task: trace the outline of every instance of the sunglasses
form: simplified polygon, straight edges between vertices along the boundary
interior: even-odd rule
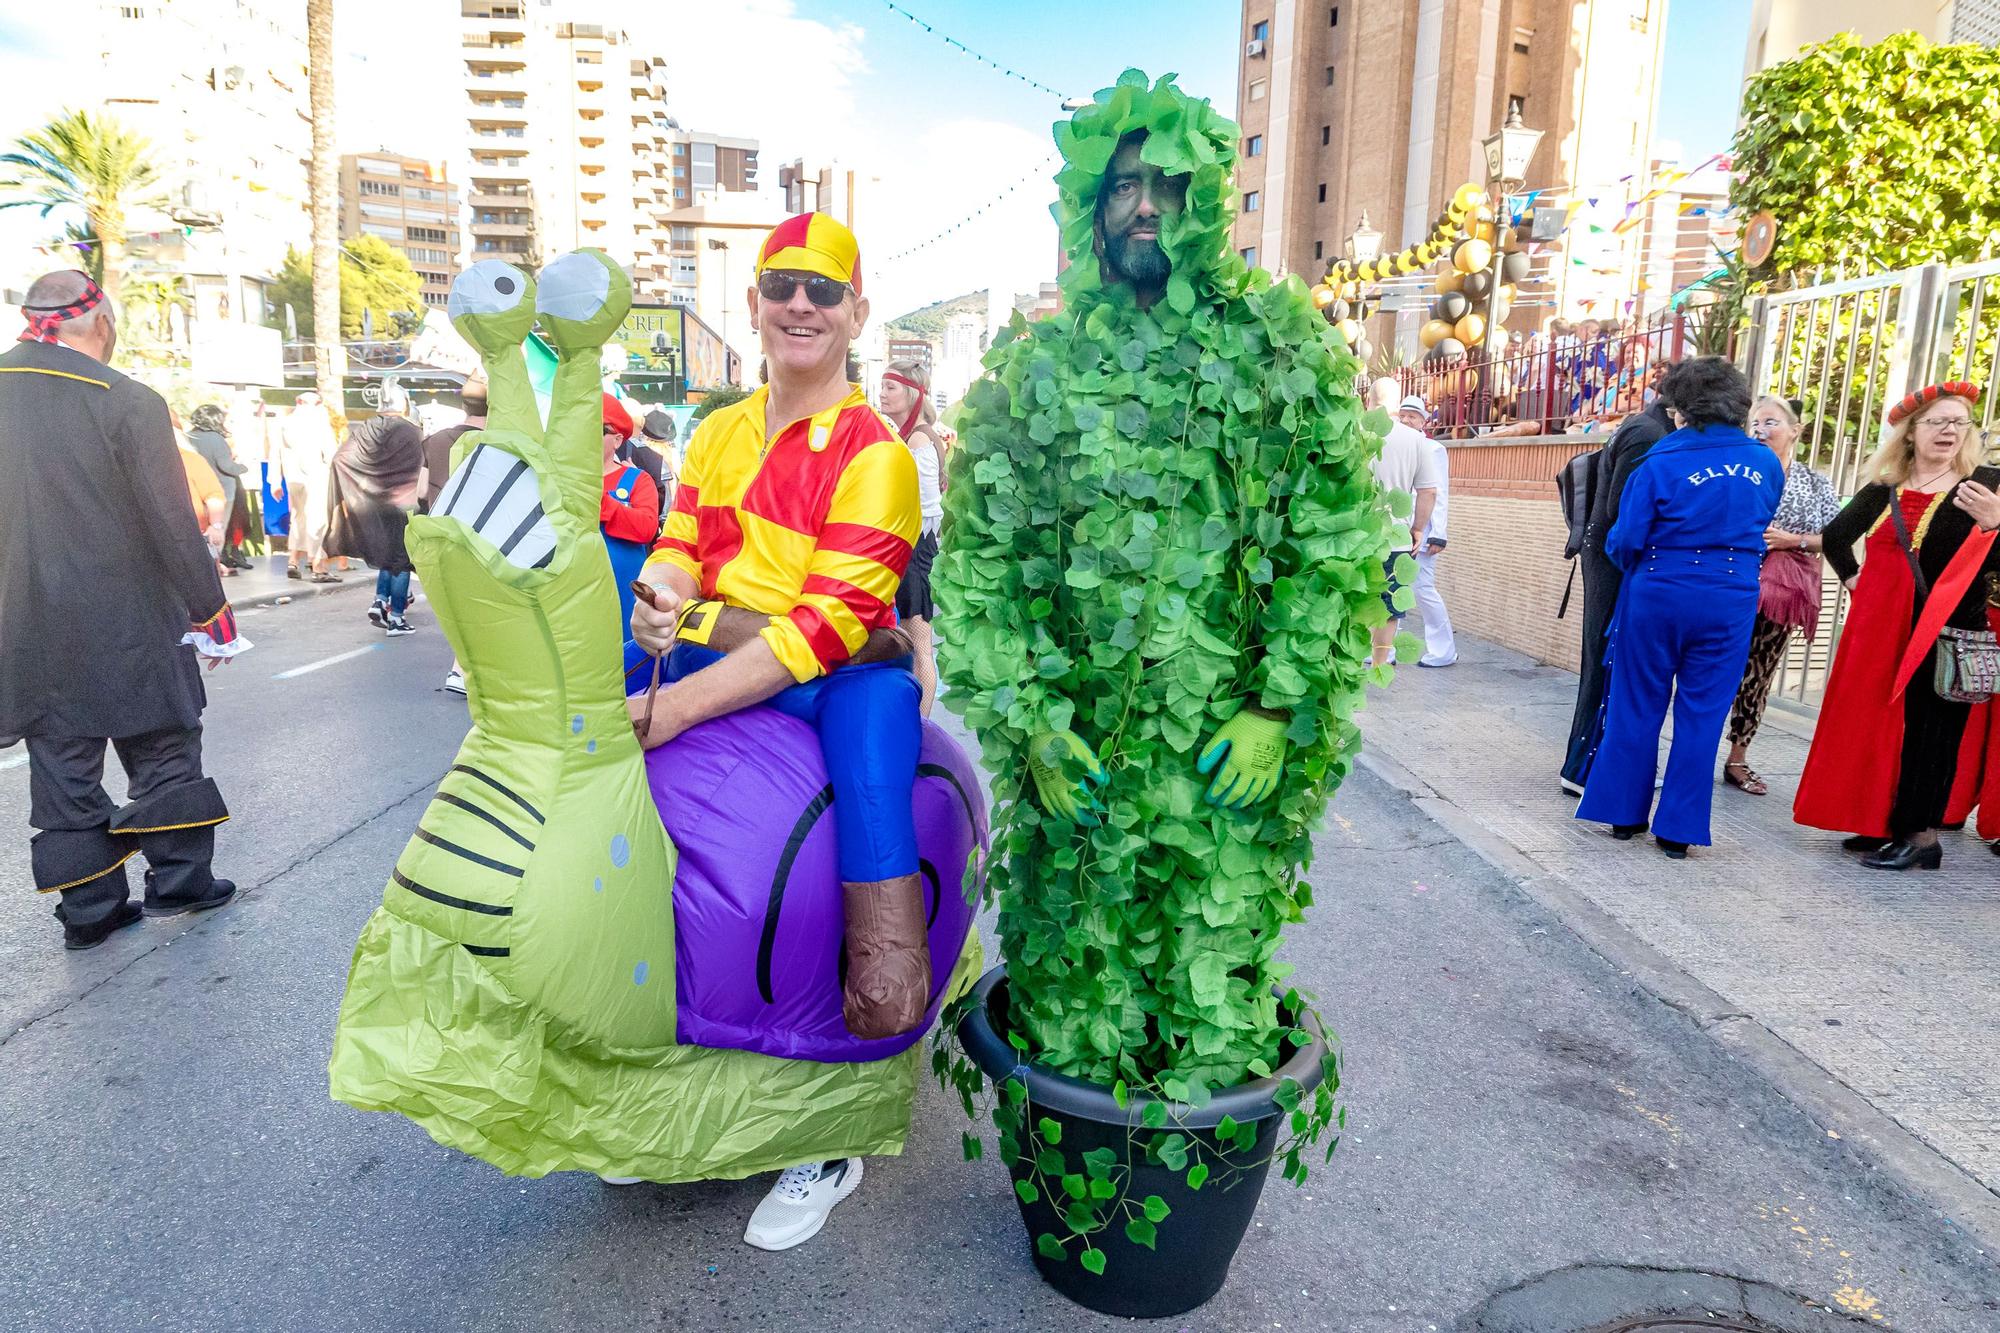
[[[767,271],[758,277],[758,290],[762,299],[776,303],[789,302],[800,286],[804,286],[809,301],[815,306],[823,308],[838,307],[850,291],[849,284],[821,275],[800,275],[779,271]]]

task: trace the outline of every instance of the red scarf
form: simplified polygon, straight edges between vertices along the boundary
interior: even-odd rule
[[[88,313],[104,302],[105,294],[98,284],[80,271],[76,275],[83,278],[84,290],[75,302],[57,307],[21,306],[27,326],[18,341],[57,344],[59,340],[57,331],[60,325]]]

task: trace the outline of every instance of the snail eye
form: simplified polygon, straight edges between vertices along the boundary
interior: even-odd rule
[[[575,252],[560,257],[541,271],[537,292],[537,308],[540,313],[571,321],[588,321],[604,309],[610,292],[610,274],[602,261],[588,254]]]
[[[503,261],[483,260],[463,271],[453,282],[447,308],[448,318],[456,319],[463,315],[490,315],[514,309],[532,285],[521,270]]]

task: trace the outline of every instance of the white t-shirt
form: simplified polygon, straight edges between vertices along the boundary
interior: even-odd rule
[[[1430,439],[1429,444],[1437,478],[1437,495],[1429,524],[1426,531],[1426,539],[1441,542],[1447,541],[1448,477],[1448,448],[1442,440]]]
[[[939,465],[938,450],[928,437],[906,442],[914,458],[918,470],[922,524],[921,531],[925,534],[934,534],[940,531],[942,518],[942,491]]]
[[[1375,479],[1384,491],[1399,491],[1414,497],[1418,489],[1443,487],[1442,469],[1426,437],[1407,425],[1392,421],[1380,455],[1374,465]],[[1408,521],[1397,519],[1392,533],[1391,552],[1404,552],[1412,549]]]

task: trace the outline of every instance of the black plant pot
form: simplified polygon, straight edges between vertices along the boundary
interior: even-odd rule
[[[1131,1175],[1124,1188],[1132,1199],[1158,1194],[1172,1213],[1158,1224],[1154,1249],[1135,1244],[1116,1226],[1093,1238],[1107,1260],[1103,1274],[1091,1274],[1074,1256],[1052,1260],[1034,1247],[1036,1235],[1066,1236],[1069,1230],[1048,1196],[1029,1204],[1017,1196],[1035,1265],[1045,1282],[1079,1305],[1114,1316],[1157,1318],[1180,1314],[1204,1304],[1220,1290],[1256,1208],[1286,1113],[1273,1098],[1282,1077],[1295,1079],[1307,1104],[1323,1077],[1324,1034],[1309,1011],[1294,1018],[1313,1038],[1306,1046],[1291,1049],[1275,1076],[1216,1091],[1200,1110],[1182,1109],[1163,1129],[1142,1129],[1141,1118],[1151,1098],[1133,1094],[1121,1109],[1108,1088],[1023,1062],[1006,1038],[1008,1011],[1005,969],[996,967],[981,978],[956,1032],[965,1052],[997,1086],[1012,1076],[1026,1082],[1031,1120],[1046,1116],[1062,1126],[1061,1150],[1072,1157],[1100,1147],[1111,1148]],[[1200,1190],[1189,1189],[1183,1173],[1147,1160],[1146,1145],[1175,1131],[1204,1143],[1206,1156],[1220,1160],[1214,1176]],[[1248,1149],[1223,1144],[1212,1131],[1225,1116],[1258,1132]],[[1010,1169],[1017,1183],[1032,1174],[1025,1156]]]

